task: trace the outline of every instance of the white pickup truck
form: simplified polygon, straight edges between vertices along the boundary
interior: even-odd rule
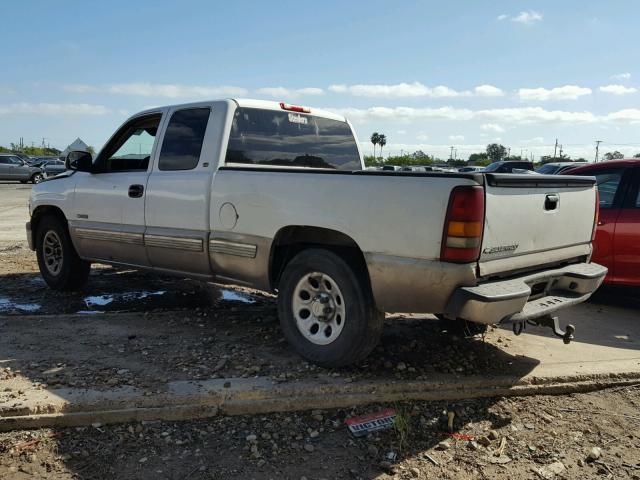
[[[592,237],[598,211],[595,181],[592,177],[463,173],[434,173],[365,171],[351,123],[335,113],[280,103],[251,100],[223,100],[151,109],[130,117],[115,133],[94,160],[85,152],[71,152],[67,160],[69,171],[33,187],[27,235],[45,281],[53,289],[77,289],[87,281],[91,262],[128,266],[207,281],[239,284],[278,293],[278,312],[285,337],[300,355],[323,366],[340,366],[362,360],[377,344],[386,312],[432,313],[474,326],[511,322],[516,332],[529,322],[548,325],[568,342],[572,331],[561,332],[553,312],[587,299],[602,282],[607,269],[590,262]]]

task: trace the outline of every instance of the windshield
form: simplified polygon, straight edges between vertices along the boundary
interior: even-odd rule
[[[537,173],[544,174],[554,174],[559,168],[559,166],[550,164],[547,164],[540,167],[536,170]]]
[[[484,172],[492,172],[497,170],[501,167],[502,163],[503,162],[494,162],[487,166],[484,170]]]

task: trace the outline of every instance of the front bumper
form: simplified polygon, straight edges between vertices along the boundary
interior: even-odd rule
[[[459,318],[478,323],[489,324],[522,322],[552,314],[558,310],[583,302],[600,286],[606,275],[608,268],[592,263],[580,263],[556,269],[533,273],[512,279],[487,282],[474,287],[460,287],[453,294],[446,307],[445,316],[449,318]]]

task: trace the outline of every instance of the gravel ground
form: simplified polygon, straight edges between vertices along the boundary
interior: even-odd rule
[[[95,424],[91,427],[21,431],[0,434],[0,478],[95,479],[296,479],[444,479],[501,478],[514,480],[538,478],[585,479],[599,478],[640,479],[640,396],[638,388],[624,388],[585,394],[463,401],[454,404],[421,402],[393,405],[397,413],[395,428],[358,438],[353,437],[345,427],[344,419],[353,415],[372,412],[389,405],[354,409],[277,414],[248,417],[223,417],[202,421],[168,422],[147,422],[109,426]],[[448,429],[447,412],[454,412],[452,431]]]
[[[274,297],[249,289],[208,287],[196,282],[105,267],[94,268],[89,284],[84,291],[63,294],[49,290],[36,272],[34,254],[23,247],[2,251],[0,301],[6,298],[4,316],[0,321],[0,329],[7,334],[0,336],[0,351],[11,360],[0,365],[0,378],[21,375],[42,386],[88,387],[101,389],[124,385],[152,388],[173,380],[231,377],[266,376],[280,383],[327,376],[339,376],[355,382],[372,378],[424,379],[435,373],[449,373],[463,376],[481,373],[485,375],[499,374],[508,369],[525,375],[538,362],[533,359],[508,354],[511,335],[495,329],[483,337],[466,338],[451,325],[427,316],[396,315],[388,317],[381,343],[369,358],[354,367],[331,370],[318,368],[302,360],[289,349],[280,331]],[[42,316],[43,314],[79,313],[79,315]]]

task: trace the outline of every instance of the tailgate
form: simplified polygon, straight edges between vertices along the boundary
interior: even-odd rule
[[[560,262],[591,254],[590,244],[594,220],[596,188],[594,178],[573,176],[486,174],[486,212],[479,268],[481,277]]]

